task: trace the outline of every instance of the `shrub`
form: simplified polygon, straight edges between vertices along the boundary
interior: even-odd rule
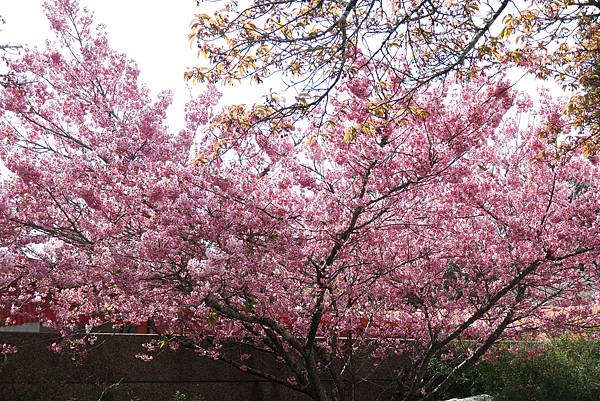
[[[485,362],[476,367],[470,376],[481,381],[481,387],[488,393],[494,394],[494,401],[595,401],[600,400],[600,342],[573,336],[563,336],[552,340],[545,344],[523,342],[517,345],[516,352],[509,352],[506,348],[498,360],[494,362]],[[540,351],[531,357],[531,352]]]

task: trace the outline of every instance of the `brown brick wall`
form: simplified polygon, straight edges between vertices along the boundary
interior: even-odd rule
[[[133,356],[143,351],[141,344],[150,340],[151,336],[137,335],[100,335],[97,344],[83,361],[73,361],[67,353],[56,354],[49,350],[50,344],[58,339],[55,333],[0,333],[0,343],[9,343],[18,346],[18,353],[5,357],[0,374],[0,401],[28,400],[66,401],[70,398],[79,401],[98,400],[102,391],[114,383],[120,383],[118,387],[107,390],[101,401],[170,401],[177,390],[188,394],[187,401],[196,401],[194,396],[199,395],[198,400],[215,401],[296,401],[307,400],[303,395],[292,392],[285,387],[269,383],[231,367],[223,362],[202,357],[189,350],[165,351],[149,362],[140,361]],[[356,387],[356,399],[375,399],[389,390],[395,361],[388,361],[372,374],[368,381]],[[266,367],[277,368],[267,357],[256,361]],[[46,398],[35,398],[35,392],[46,392]]]

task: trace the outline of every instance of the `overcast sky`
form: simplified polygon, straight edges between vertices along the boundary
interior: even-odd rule
[[[96,21],[106,25],[110,41],[112,47],[127,54],[139,64],[142,79],[155,93],[164,89],[171,89],[175,95],[174,103],[169,112],[168,123],[174,130],[183,127],[183,105],[189,98],[189,91],[183,79],[183,74],[187,67],[198,63],[196,49],[190,49],[188,37],[190,23],[195,13],[212,11],[207,3],[196,4],[196,0],[173,0],[169,1],[147,0],[80,0],[80,4],[94,11]],[[3,0],[0,13],[7,22],[0,33],[0,42],[42,44],[50,34],[47,22],[42,11],[43,0]],[[268,88],[262,87],[260,91],[247,85],[224,88],[224,103],[234,103],[249,102],[260,100],[259,94],[268,92]],[[519,81],[516,89],[534,92],[539,83],[530,78]],[[552,90],[556,95],[561,91],[557,86],[553,85]],[[510,74],[514,80],[520,77],[521,73]]]

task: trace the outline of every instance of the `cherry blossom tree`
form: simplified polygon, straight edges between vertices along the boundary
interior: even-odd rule
[[[367,77],[348,79],[333,101],[336,116],[322,122],[322,112],[297,124],[281,119],[276,130],[262,130],[228,118],[240,108],[217,112],[218,91],[212,87],[186,106],[186,128],[174,135],[163,122],[171,96],[164,92],[153,98],[139,81],[136,64],[109,48],[103,28],[93,24],[91,14],[71,0],[54,0],[45,9],[57,39],[42,50],[26,50],[9,60],[9,73],[0,97],[2,118],[0,124],[1,157],[10,172],[0,188],[0,294],[3,306],[15,317],[23,305],[36,304],[45,324],[64,333],[91,332],[100,325],[149,324],[162,337],[147,349],[183,345],[321,401],[350,399],[354,386],[390,354],[407,361],[397,373],[390,400],[430,400],[442,393],[462,371],[476,363],[499,341],[542,331],[549,333],[598,328],[598,318],[588,306],[598,301],[600,233],[599,192],[600,167],[571,144],[570,128],[561,113],[562,106],[545,94],[536,106],[526,95],[514,93],[506,81],[491,83],[483,76],[414,93],[410,102],[376,103]],[[234,342],[274,356],[275,369],[262,367],[251,355],[228,352]],[[452,371],[444,376],[431,375],[429,366],[438,358],[447,359]],[[380,83],[382,90],[402,94],[402,80],[390,79]],[[535,110],[536,122],[523,125],[519,117]],[[243,118],[262,118],[259,110]]]
[[[191,26],[190,37],[206,60],[199,59],[198,66],[189,70],[186,77],[192,81],[234,83],[240,80],[260,82],[274,75],[281,77],[297,96],[286,99],[280,96],[269,96],[265,105],[270,111],[268,120],[281,116],[302,115],[318,107],[327,113],[330,98],[345,80],[357,75],[356,56],[383,64],[361,62],[363,73],[375,82],[388,77],[402,78],[406,90],[401,94],[409,99],[412,91],[454,74],[467,78],[481,70],[498,71],[517,66],[541,79],[553,78],[574,91],[569,112],[576,126],[591,136],[583,146],[587,153],[594,154],[600,149],[597,125],[597,93],[590,84],[595,80],[600,49],[600,3],[596,0],[535,0],[531,1],[449,0],[308,0],[298,1],[260,0],[240,2],[236,0],[198,0],[198,11]],[[380,98],[394,102],[399,96],[379,93]]]

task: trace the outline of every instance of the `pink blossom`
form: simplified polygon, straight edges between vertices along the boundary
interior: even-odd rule
[[[4,356],[17,353],[17,347],[11,344],[3,343],[2,343],[0,347],[0,355],[4,355]]]
[[[144,362],[149,362],[153,360],[153,356],[147,354],[143,354],[139,353],[135,355],[135,359],[136,358]]]

